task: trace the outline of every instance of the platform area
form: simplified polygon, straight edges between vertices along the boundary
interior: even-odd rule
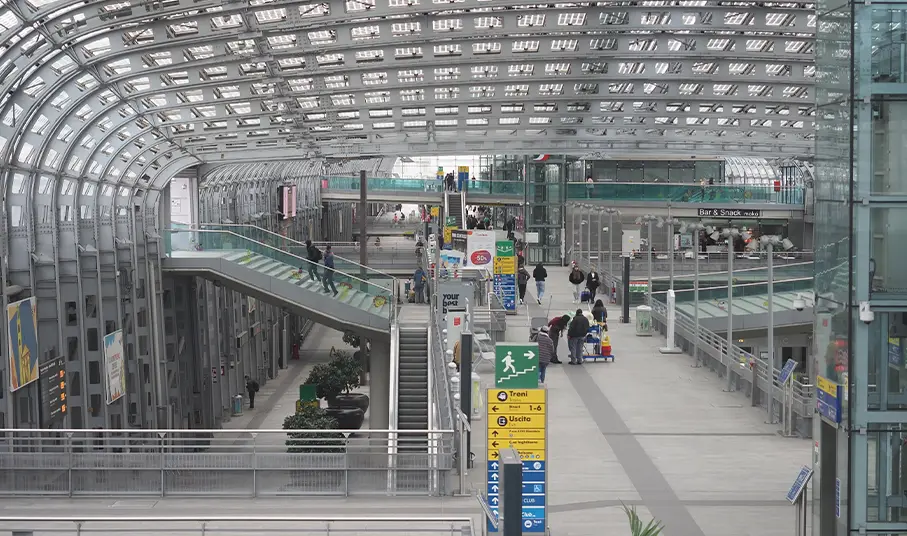
[[[587,363],[581,366],[553,365],[548,369],[549,526],[552,536],[628,535],[627,523],[620,504],[634,505],[645,520],[652,515],[666,524],[665,536],[786,536],[793,531],[794,511],[784,498],[801,465],[811,464],[812,442],[779,437],[776,425],[765,424],[765,412],[751,407],[742,393],[724,393],[724,381],[705,369],[692,368],[693,359],[685,354],[663,355],[657,349],[665,344],[661,337],[637,338],[631,324],[617,324],[617,306],[610,306],[610,331],[616,362]],[[472,516],[481,527],[481,512],[473,497],[423,497],[271,498],[249,499],[221,498],[112,498],[106,499],[6,499],[0,502],[0,516],[124,516],[294,515],[299,516]],[[320,336],[314,332],[301,359],[261,392],[255,410],[227,424],[232,428],[243,425],[253,428],[277,428],[289,409],[294,387],[311,363],[325,358],[324,352],[338,342],[331,331]],[[565,268],[548,267],[552,314],[576,309]],[[530,317],[547,315],[548,299],[540,306],[533,301],[508,319],[508,341],[526,342]],[[485,421],[481,418],[474,420],[473,449],[478,458],[468,480],[475,491],[485,492]],[[481,372],[484,385],[491,387],[493,378],[486,364]],[[562,339],[559,354],[566,363],[566,345]],[[529,288],[534,299],[534,283]]]

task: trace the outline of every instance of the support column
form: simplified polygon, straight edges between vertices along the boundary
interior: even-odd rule
[[[460,347],[460,398],[461,409],[467,421],[471,426],[472,406],[472,380],[473,334],[469,331],[461,332]],[[471,432],[467,432],[467,440],[466,444],[469,452],[471,452]],[[468,468],[472,468],[472,456],[470,455],[467,459]]]
[[[359,264],[361,265],[360,270],[360,278],[367,281],[366,266],[368,262],[367,247],[368,240],[367,231],[367,178],[365,170],[361,170],[359,183],[360,185],[360,192],[358,206],[359,240],[360,247]],[[366,288],[361,290],[367,291]]]
[[[389,428],[389,405],[390,383],[390,341],[377,342],[372,340],[370,345],[369,360],[369,396],[370,400],[369,419],[369,428],[375,430],[385,430]]]
[[[626,324],[630,322],[630,257],[628,255],[623,257],[622,284],[623,288],[622,303],[623,315],[621,319],[621,322]]]

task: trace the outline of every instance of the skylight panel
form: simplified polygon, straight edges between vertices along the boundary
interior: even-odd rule
[[[527,14],[523,14],[522,16],[518,17],[517,26],[523,28],[529,28],[539,26],[544,26],[546,18],[546,15],[542,13],[531,13]]]
[[[376,39],[380,38],[380,26],[376,25],[370,25],[368,26],[355,27],[351,29],[351,36],[354,41],[366,40],[371,39]]]
[[[365,50],[363,51],[357,51],[355,54],[355,59],[357,63],[373,62],[378,61],[382,61],[384,57],[384,53],[383,50]]]
[[[354,13],[366,11],[375,8],[376,4],[375,0],[347,0],[345,3],[345,8],[348,13]]]
[[[480,16],[474,18],[474,28],[482,30],[494,28],[499,28],[503,26],[503,22],[501,17],[495,16]]]
[[[286,20],[287,16],[286,8],[278,8],[276,9],[270,9],[255,11],[254,15],[257,21],[261,24],[267,24],[276,22]]]
[[[387,79],[388,77],[386,72],[373,72],[369,73],[363,73],[361,76],[363,85],[369,86],[370,85],[380,85],[385,84],[389,81]]]
[[[382,91],[378,92],[367,92],[365,95],[365,100],[367,104],[374,104],[385,103],[390,102],[390,93],[387,91]]]

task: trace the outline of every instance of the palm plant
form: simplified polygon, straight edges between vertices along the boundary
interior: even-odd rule
[[[662,524],[654,519],[650,520],[648,524],[644,525],[642,520],[640,519],[635,507],[629,507],[622,503],[623,509],[628,518],[630,524],[631,536],[659,536],[662,532],[664,528]]]

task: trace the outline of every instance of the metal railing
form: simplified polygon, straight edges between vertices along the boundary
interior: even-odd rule
[[[396,321],[390,324],[389,385],[388,417],[389,427],[393,430],[398,429],[399,383],[399,369],[400,365],[399,352],[399,327]],[[395,468],[398,453],[397,444],[399,437],[396,431],[388,434],[387,449],[388,458],[387,463],[388,468],[387,487],[389,495],[396,487],[395,477],[396,475]]]
[[[804,187],[785,187],[779,190],[770,185],[709,185],[636,182],[568,182],[566,186],[566,196],[568,200],[648,201],[657,201],[687,203],[732,203],[739,204],[762,203],[771,204],[804,205]]]
[[[757,389],[755,400],[766,406],[769,390],[779,403],[773,406],[780,413],[782,398],[781,385],[778,381],[780,369],[769,365],[766,359],[746,351],[735,345],[728,348],[726,338],[718,335],[700,325],[697,337],[695,319],[688,314],[675,310],[675,334],[695,348],[693,351],[698,361],[705,355],[711,358],[711,362],[702,361],[718,373],[730,374],[734,376],[733,385],[750,389],[750,397],[754,396],[751,389]],[[797,418],[796,427],[802,435],[807,436],[811,434],[810,424],[815,408],[813,385],[801,383],[795,379],[792,381],[793,397],[793,412]],[[653,299],[651,304],[653,319],[659,322],[663,331],[667,321],[667,305],[663,302]]]
[[[398,430],[56,430],[12,429],[0,430],[0,496],[227,496],[250,497],[286,495],[426,495],[447,492],[454,456],[454,429],[432,430],[439,446],[434,460],[424,448],[426,431]],[[392,436],[395,453],[390,457],[386,438]],[[421,445],[421,451],[404,447]],[[441,482],[433,490],[432,481]]]
[[[94,516],[43,516],[37,517],[11,516],[0,517],[0,528],[11,530],[13,534],[31,534],[71,536],[96,536],[137,532],[172,536],[191,535],[203,536],[232,534],[317,535],[329,536],[335,534],[359,535],[364,533],[403,534],[410,536],[476,536],[473,518],[466,516],[402,517],[322,516]]]

